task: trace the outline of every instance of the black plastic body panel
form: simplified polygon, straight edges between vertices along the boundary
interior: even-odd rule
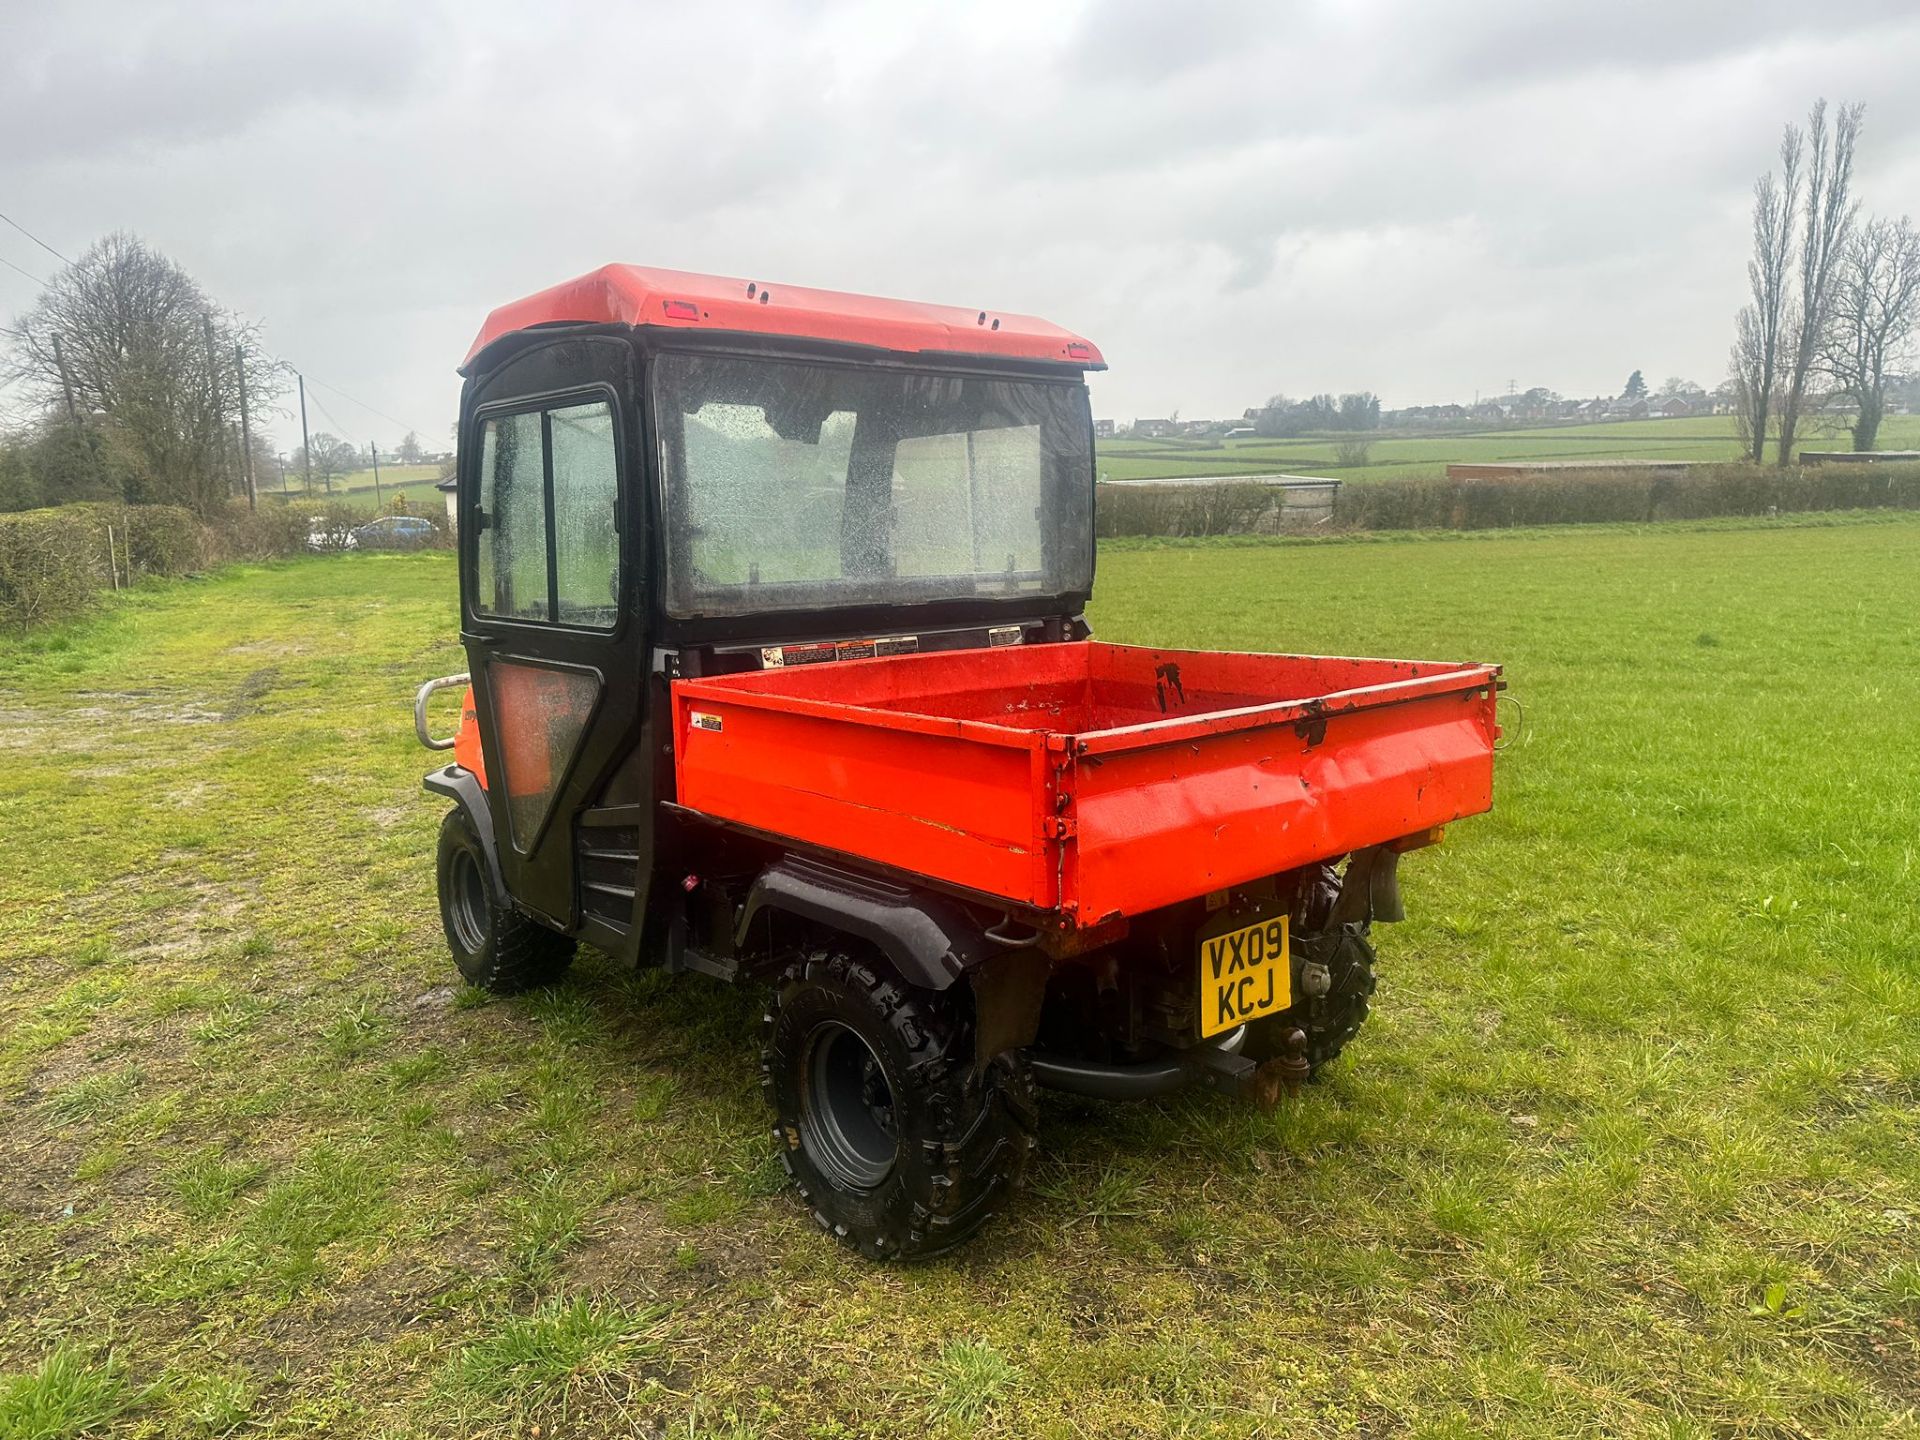
[[[908,982],[930,990],[941,991],[997,950],[983,936],[981,924],[956,901],[796,854],[767,866],[752,886],[739,921],[735,945],[745,949],[771,912],[822,925],[874,945]]]
[[[451,799],[465,811],[478,836],[491,873],[490,878],[502,893],[507,893],[497,853],[492,817],[486,792],[473,773],[455,763],[425,775],[422,782],[424,790]]]

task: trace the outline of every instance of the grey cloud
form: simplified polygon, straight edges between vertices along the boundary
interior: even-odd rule
[[[1771,0],[1740,8],[1621,1],[1598,10],[1495,1],[1293,5],[1102,3],[1066,9],[1008,0],[935,10],[886,4],[522,8],[484,0],[437,12],[400,5],[306,12],[267,5],[38,9],[0,48],[0,206],[72,249],[116,225],[138,230],[173,253],[218,296],[264,319],[273,343],[321,376],[438,436],[452,413],[455,365],[488,307],[613,258],[1039,312],[1091,334],[1115,364],[1094,391],[1102,414],[1234,412],[1276,390],[1371,387],[1400,402],[1456,398],[1515,379],[1590,394],[1634,369],[1717,378],[1742,280],[1746,187],[1769,160],[1777,130],[1819,93],[1871,102],[1860,172],[1868,208],[1903,210],[1920,163],[1920,95],[1907,76],[1920,33],[1912,7],[1860,2],[1809,13]],[[327,397],[339,420],[389,444],[393,427]],[[0,317],[25,306],[32,286],[0,269]],[[33,269],[31,248],[0,230],[0,255]]]
[[[232,134],[277,111],[318,101],[330,105],[374,104],[398,96],[416,77],[426,54],[419,33],[378,10],[362,14],[239,6],[48,6],[13,32],[0,56],[0,134],[34,137],[21,159],[44,164],[113,151],[163,153],[172,145]],[[51,23],[61,13],[75,18],[70,27]]]

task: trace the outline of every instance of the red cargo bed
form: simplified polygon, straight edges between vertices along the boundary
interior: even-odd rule
[[[672,683],[678,803],[704,814],[1096,924],[1416,833],[1490,808],[1497,665],[1168,650],[1081,642],[886,656]]]

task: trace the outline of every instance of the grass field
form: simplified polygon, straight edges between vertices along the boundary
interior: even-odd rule
[[[1437,477],[1448,463],[1633,459],[1721,461],[1739,457],[1732,417],[1699,417],[1408,437],[1385,436],[1373,442],[1365,466],[1339,466],[1335,439],[1196,441],[1107,440],[1099,443],[1097,468],[1102,477],[1116,480],[1198,475],[1223,475],[1280,472],[1322,474],[1350,480]],[[1882,427],[1879,443],[1883,449],[1920,448],[1920,416],[1891,416]],[[1801,448],[1851,449],[1844,430],[1807,435]]]
[[[334,478],[331,491],[317,479],[311,495],[306,494],[299,471],[289,469],[284,488],[263,477],[258,491],[262,498],[296,507],[332,503],[344,504],[372,514],[382,496],[390,501],[397,492],[404,492],[411,503],[438,506],[443,499],[434,488],[440,476],[438,464],[411,465],[383,465],[380,472],[380,485],[376,487],[371,469]]]
[[[1103,551],[1095,623],[1107,639],[1504,661],[1523,711],[1500,762],[1498,806],[1403,867],[1410,922],[1384,930],[1376,1017],[1324,1081],[1267,1115],[1203,1093],[1131,1108],[1049,1099],[1031,1191],[965,1254],[914,1268],[874,1268],[831,1244],[780,1187],[755,1082],[755,1000],[699,978],[619,973],[589,957],[562,988],[504,1003],[457,990],[438,930],[431,873],[437,805],[421,794],[407,705],[418,679],[459,668],[448,554],[312,559],[139,590],[81,628],[0,648],[1,819],[14,839],[0,890],[0,1436],[150,1435],[881,1436],[1876,1436],[1920,1431],[1920,934],[1915,905],[1920,518],[1892,514],[1814,522],[1307,543],[1128,544]]]

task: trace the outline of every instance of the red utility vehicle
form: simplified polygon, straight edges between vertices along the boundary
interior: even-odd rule
[[[1195,1079],[1268,1101],[1334,1058],[1364,1020],[1375,982],[1370,924],[1400,918],[1397,859],[1490,805],[1498,666],[1150,649],[1094,642],[1082,614],[1093,580],[1093,444],[1084,373],[1104,366],[1090,342],[1031,318],[613,265],[494,312],[465,362],[458,472],[462,633],[471,673],[428,682],[415,701],[421,740],[455,755],[425,786],[451,799],[437,862],[446,937],[467,980],[505,992],[557,979],[582,940],[622,960],[771,985],[761,1064],[780,1156],[820,1224],[875,1257],[923,1256],[960,1242],[1007,1202],[1035,1145],[1035,1084],[1111,1099],[1159,1095]],[[425,716],[432,693],[466,687],[457,735],[432,740]]]

